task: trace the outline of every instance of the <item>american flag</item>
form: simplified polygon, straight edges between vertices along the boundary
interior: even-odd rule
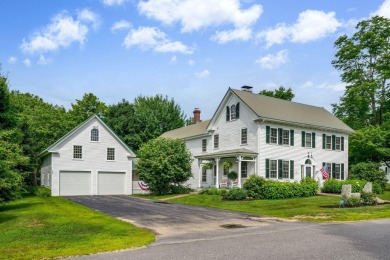
[[[324,179],[328,179],[330,177],[328,171],[328,167],[326,163],[320,170]]]

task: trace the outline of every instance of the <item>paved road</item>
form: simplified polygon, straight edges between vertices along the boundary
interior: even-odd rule
[[[364,222],[328,224],[323,224],[303,222],[285,222],[263,217],[253,219],[253,215],[177,204],[160,204],[145,200],[123,196],[107,196],[103,197],[72,197],[68,199],[123,219],[132,219],[136,225],[153,227],[161,234],[156,242],[145,248],[80,257],[74,259],[173,259],[306,259],[341,259],[345,260],[370,259],[390,259],[390,219]],[[246,228],[225,229],[220,226],[225,223],[237,224],[241,223]]]

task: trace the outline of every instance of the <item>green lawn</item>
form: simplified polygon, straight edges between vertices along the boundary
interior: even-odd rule
[[[138,228],[128,223],[113,218],[79,205],[73,203],[65,199],[57,197],[47,198],[31,197],[27,197],[5,205],[0,205],[0,259],[37,259],[59,257],[88,254],[129,248],[140,247],[149,244],[155,240],[155,236],[151,233],[144,229]]]
[[[136,197],[148,199],[154,200],[167,199],[180,195],[181,194],[175,194],[161,195],[145,194],[134,194],[130,196]]]
[[[224,209],[235,211],[259,214],[264,215],[285,218],[292,218],[296,219],[320,222],[333,221],[352,221],[373,219],[386,218],[390,218],[390,204],[373,206],[367,206],[352,208],[338,208],[340,197],[324,196],[317,196],[302,198],[270,200],[236,201],[226,201],[221,199],[221,196],[215,195],[193,195],[185,197],[169,200],[180,203]],[[385,199],[390,196],[390,189],[388,189],[384,195],[378,196]]]

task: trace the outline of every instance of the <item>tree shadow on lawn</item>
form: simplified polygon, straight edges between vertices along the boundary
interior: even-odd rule
[[[353,206],[354,207],[344,206],[346,208],[350,208],[365,207],[373,207],[381,205],[390,204],[390,202],[383,202],[385,203],[381,203],[376,205],[362,205],[364,204]],[[324,206],[320,206],[320,208],[344,208],[339,206],[341,205],[322,205]]]

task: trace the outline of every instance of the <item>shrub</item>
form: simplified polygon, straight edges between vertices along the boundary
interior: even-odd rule
[[[36,196],[39,197],[51,197],[51,190],[45,187],[37,187],[36,190]]]
[[[362,162],[356,164],[351,167],[351,171],[348,177],[348,179],[354,179],[365,180],[370,182],[379,184],[381,186],[382,190],[384,190],[387,184],[387,180],[385,172],[379,168],[380,164],[379,163],[371,162]]]
[[[210,195],[220,195],[219,193],[219,189],[218,189],[214,187],[210,188],[202,189],[199,193],[199,194]]]
[[[382,189],[381,185],[377,183],[373,183],[372,190],[373,188],[373,193],[378,194],[382,194],[384,193],[384,189]]]
[[[254,175],[252,175],[244,182],[243,187],[247,192],[249,194],[247,195],[256,199],[260,199],[262,198],[261,193],[261,188],[264,184],[266,181],[266,179],[262,177]]]
[[[242,200],[246,198],[247,196],[247,191],[245,189],[239,188],[233,188],[233,189],[226,191],[226,193],[222,195],[223,199],[230,200]]]
[[[171,194],[187,194],[191,192],[193,190],[188,186],[184,186],[179,184],[177,185],[171,185],[170,195]]]
[[[352,179],[348,179],[344,181],[340,181],[340,182],[342,185],[349,184],[351,185],[352,192],[361,192],[364,186],[367,182],[368,181],[362,180]]]
[[[342,197],[342,198],[344,201],[346,206],[351,207],[355,207],[359,205],[360,205],[360,199],[356,197],[352,197],[346,198],[347,197]]]
[[[299,197],[304,197],[313,196],[317,194],[318,190],[318,183],[313,179],[309,177],[307,177],[301,180],[300,188],[301,190],[301,196]]]
[[[361,200],[363,204],[370,205],[376,205],[377,203],[377,202],[375,194],[371,193],[361,192]]]
[[[342,183],[336,179],[330,178],[325,181],[321,190],[326,193],[336,193],[340,194],[341,193]]]
[[[229,172],[227,175],[228,179],[233,180],[237,179],[238,177],[238,176],[237,172],[233,171]]]

